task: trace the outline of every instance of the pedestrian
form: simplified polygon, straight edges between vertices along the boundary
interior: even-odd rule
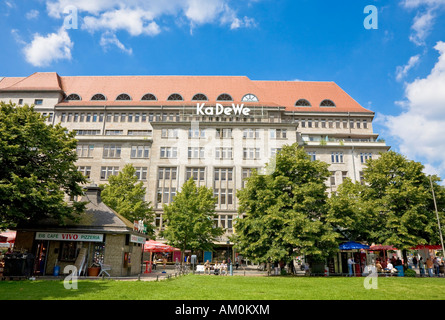
[[[156,270],[157,262],[156,256],[154,256],[153,259],[153,270]]]
[[[353,266],[355,263],[353,258],[351,256],[348,260],[348,268],[349,276],[352,277],[353,275]]]
[[[434,264],[432,260],[428,257],[426,263],[428,271],[428,273],[429,277],[433,277],[433,270]]]
[[[413,265],[416,270],[417,266],[418,261],[415,255],[412,260]]]
[[[163,262],[163,268],[166,269],[166,265],[167,261],[166,257],[164,255]]]
[[[239,257],[238,256],[235,258],[235,262],[236,270],[238,270],[239,264]]]
[[[425,274],[425,264],[423,260],[423,257],[420,257],[419,262],[419,267],[420,275],[422,278]]]
[[[433,263],[436,275],[439,277],[440,273],[440,265],[439,260],[436,256],[433,261]]]

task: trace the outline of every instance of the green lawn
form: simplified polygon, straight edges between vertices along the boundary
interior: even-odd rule
[[[427,278],[378,278],[378,289],[368,290],[364,288],[364,278],[350,278],[268,277],[251,277],[235,276],[231,277],[190,275],[175,279],[165,280],[156,282],[103,280],[79,280],[77,290],[68,290],[64,288],[62,281],[0,281],[0,300],[59,300],[66,299],[89,300],[301,300],[336,300],[340,299],[353,300],[369,299],[374,300],[406,300],[410,299],[419,300],[445,300],[445,279]]]

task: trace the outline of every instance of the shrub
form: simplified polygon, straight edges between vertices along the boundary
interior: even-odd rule
[[[411,269],[407,269],[404,273],[405,276],[408,277],[416,277],[416,271],[415,271]]]

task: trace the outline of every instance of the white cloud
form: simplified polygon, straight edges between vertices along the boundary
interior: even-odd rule
[[[32,42],[25,46],[24,51],[26,61],[34,66],[41,67],[50,65],[53,61],[62,60],[71,60],[71,50],[74,45],[65,29],[61,28],[57,33],[51,33],[45,36],[41,36],[40,34],[35,34]]]
[[[100,41],[100,44],[106,51],[110,45],[113,45],[117,47],[124,52],[130,55],[131,55],[133,51],[132,50],[131,48],[126,48],[118,39],[115,34],[110,33],[107,33],[103,34]]]
[[[29,20],[37,18],[39,15],[39,11],[34,9],[26,13],[26,18]]]
[[[439,58],[436,64],[427,77],[415,80],[406,84],[405,91],[404,112],[397,116],[384,116],[383,121],[390,135],[400,142],[399,147],[401,152],[412,159],[424,159],[424,162],[428,165],[427,169],[432,173],[433,169],[441,173],[442,178],[445,178],[445,143],[444,143],[445,131],[445,42],[438,42],[435,47],[439,54]]]
[[[416,55],[411,57],[408,62],[405,66],[398,66],[396,69],[396,77],[397,81],[399,81],[403,79],[413,67],[419,63],[420,59],[420,55]]]

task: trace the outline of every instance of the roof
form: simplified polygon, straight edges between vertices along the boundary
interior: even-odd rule
[[[306,112],[357,112],[372,113],[372,111],[364,108],[334,82],[278,81],[259,81],[251,80],[245,76],[60,76],[55,73],[35,73],[27,78],[5,78],[0,81],[0,91],[41,90],[56,90],[63,91],[67,96],[74,93],[81,97],[81,101],[62,101],[58,106],[162,106],[171,106],[196,105],[197,101],[192,101],[193,96],[199,93],[206,95],[209,101],[198,101],[207,105],[214,105],[217,101],[218,96],[225,93],[230,95],[233,99],[233,103],[242,103],[253,106],[285,107],[287,111]],[[304,99],[310,101],[311,107],[295,107],[295,103],[300,99]],[[258,98],[258,102],[242,102],[243,97],[247,94],[253,94]],[[131,97],[132,101],[115,101],[116,97],[124,92]],[[154,94],[158,101],[141,101],[142,97],[148,93]],[[167,101],[168,97],[174,93],[180,94],[184,101]],[[326,99],[332,100],[336,107],[320,107],[320,103]],[[107,101],[90,101],[92,96],[99,93],[106,97]]]

